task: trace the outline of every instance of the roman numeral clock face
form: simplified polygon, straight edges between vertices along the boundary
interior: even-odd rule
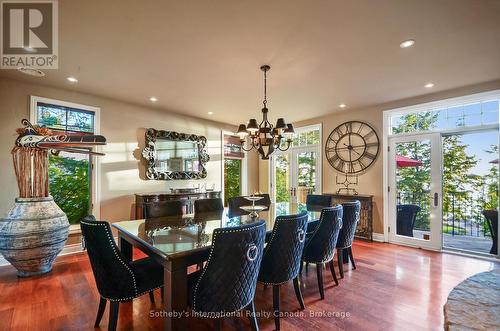
[[[331,166],[339,172],[351,174],[357,174],[362,172],[371,166],[378,156],[379,150],[379,139],[374,129],[369,125],[365,123],[356,121],[351,121],[342,124],[335,128],[330,134],[326,142],[325,148],[326,156]]]

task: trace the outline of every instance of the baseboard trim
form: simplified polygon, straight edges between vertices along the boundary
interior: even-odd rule
[[[372,235],[373,241],[380,242],[385,242],[384,238],[384,234],[382,233],[372,233]]]
[[[80,243],[75,243],[77,244],[66,245],[58,256],[70,255],[71,254],[80,253],[83,251]],[[10,264],[1,254],[0,256],[0,267],[3,266],[10,265]]]

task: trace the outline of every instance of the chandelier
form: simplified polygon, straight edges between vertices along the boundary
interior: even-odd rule
[[[284,151],[288,150],[291,144],[294,133],[294,129],[292,124],[286,124],[283,118],[278,118],[274,127],[268,120],[267,95],[267,73],[270,69],[270,65],[264,65],[259,68],[264,72],[264,96],[262,112],[262,121],[258,125],[256,119],[250,119],[247,125],[240,123],[237,134],[240,139],[241,146],[244,151],[248,151],[255,149],[261,156],[261,160],[267,160],[272,153],[277,150]],[[249,141],[249,147],[245,148],[245,143],[248,135]]]

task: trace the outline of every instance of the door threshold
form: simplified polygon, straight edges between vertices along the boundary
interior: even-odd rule
[[[460,256],[476,258],[492,262],[499,262],[500,258],[497,256],[485,253],[477,252],[454,248],[443,247],[442,251],[443,253],[447,253],[455,255],[460,255]]]

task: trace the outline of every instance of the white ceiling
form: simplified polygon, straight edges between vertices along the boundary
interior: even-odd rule
[[[338,111],[340,103],[346,103],[351,109],[492,80],[500,79],[500,0],[373,0],[343,1],[321,0],[234,0],[200,1],[59,0],[59,70],[47,70],[45,78],[32,78],[11,70],[1,70],[1,75],[118,99],[139,104],[150,105],[149,96],[156,96],[159,100],[153,107],[234,124],[244,122],[251,117],[260,117],[262,94],[262,74],[259,68],[261,64],[270,64],[268,87],[270,118],[284,117],[289,121],[297,121]],[[410,38],[416,39],[415,47],[401,50],[398,43]],[[66,76],[75,76],[80,80],[75,86],[66,81]],[[424,89],[424,84],[431,81],[437,85],[432,89]]]

